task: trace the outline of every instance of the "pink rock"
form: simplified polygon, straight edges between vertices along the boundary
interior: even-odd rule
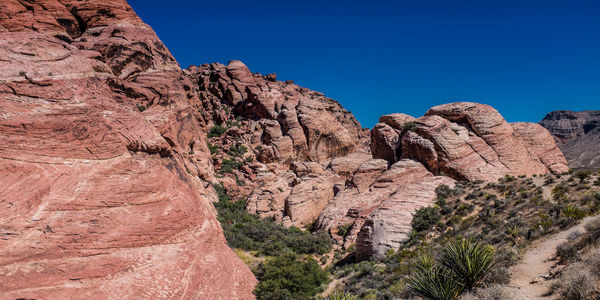
[[[197,95],[191,92],[192,84],[151,29],[139,19],[124,0],[50,0],[29,2],[8,0],[0,3],[0,28],[2,39],[0,46],[0,137],[0,177],[4,185],[0,192],[0,217],[4,239],[0,240],[0,294],[7,298],[65,299],[74,298],[96,299],[119,298],[133,299],[178,298],[187,299],[200,298],[251,299],[256,280],[250,271],[227,245],[211,204],[216,196],[200,176],[199,169],[213,173],[206,147],[206,125],[193,106],[201,104]]]

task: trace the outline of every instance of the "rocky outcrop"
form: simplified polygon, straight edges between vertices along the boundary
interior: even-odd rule
[[[362,164],[356,172],[351,184],[346,185],[345,189],[339,192],[321,213],[317,221],[318,228],[328,230],[345,248],[357,243],[357,259],[367,259],[373,257],[381,257],[390,249],[395,249],[408,237],[411,227],[412,214],[420,207],[431,205],[435,198],[435,188],[442,184],[453,186],[455,180],[444,176],[435,176],[426,169],[421,163],[411,160],[404,159],[397,162],[388,168],[387,163],[379,159],[373,159]],[[349,228],[343,235],[339,234],[341,227]]]
[[[453,103],[432,107],[424,117],[415,118],[402,114],[384,115],[371,132],[371,152],[374,159],[363,162],[318,217],[317,227],[328,231],[346,248],[355,243],[357,247],[356,258],[361,259],[383,256],[387,250],[396,248],[408,237],[412,215],[418,208],[432,204],[435,197],[435,188],[441,184],[452,186],[455,180],[495,180],[507,174],[524,175],[559,173],[569,170],[564,157],[547,131],[537,124],[525,123],[508,124],[496,110],[486,105],[473,103]]]
[[[526,123],[520,122],[518,123],[512,123],[511,125],[524,142],[531,155],[543,163],[553,173],[558,174],[566,171],[569,167],[567,161],[548,131],[538,124],[532,123]]]
[[[600,149],[600,111],[583,111],[579,112],[567,111],[555,111],[546,115],[544,119],[539,124],[547,129],[555,139],[558,145],[564,154],[570,166],[575,168],[582,167],[600,167],[600,155],[598,149]]]
[[[275,162],[288,165],[294,161],[306,161],[323,162],[330,158],[339,157],[365,148],[368,132],[363,130],[352,114],[347,111],[338,103],[322,94],[296,85],[290,82],[277,81],[271,77],[251,73],[243,63],[238,61],[232,61],[226,66],[218,63],[190,67],[186,71],[195,82],[204,107],[204,117],[220,125],[235,116],[248,121],[253,131],[245,134],[256,137],[248,141],[251,148],[262,147],[257,155],[260,161],[264,163]]]
[[[124,0],[59,0],[34,1],[6,0],[0,4],[0,137],[0,207],[0,292],[4,298],[71,299],[134,299],[197,298],[250,299],[256,281],[250,271],[227,246],[211,203],[216,196],[206,181],[214,173],[206,145],[206,121],[196,111],[201,99],[190,89],[193,85],[152,30],[139,19]]]
[[[370,135],[373,141],[371,146],[374,157],[380,157],[393,162],[401,158],[409,158],[422,162],[433,174],[445,174],[456,179],[479,180],[494,180],[506,174],[515,175],[524,175],[545,174],[549,172],[559,173],[568,170],[562,154],[553,141],[548,141],[548,133],[542,128],[522,123],[511,125],[492,107],[481,104],[461,102],[442,105],[431,108],[425,116],[412,120],[400,117],[398,122],[386,121],[390,124],[378,123]],[[397,159],[391,159],[391,153],[395,153]],[[405,126],[409,121],[411,126]]]

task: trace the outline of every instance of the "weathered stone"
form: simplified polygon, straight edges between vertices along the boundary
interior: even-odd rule
[[[371,131],[371,152],[374,158],[384,159],[393,163],[398,159],[399,155],[397,152],[401,145],[401,137],[398,131],[394,129],[388,125],[383,123],[378,123]]]

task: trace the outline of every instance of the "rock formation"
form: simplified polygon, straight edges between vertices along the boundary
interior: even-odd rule
[[[201,176],[213,173],[205,139],[205,122],[195,108],[202,103],[191,89],[192,83],[151,29],[140,20],[124,0],[49,0],[41,1],[5,0],[0,3],[0,186],[0,292],[2,298],[73,299],[160,299],[168,298],[225,299],[250,299],[256,281],[251,272],[227,246],[211,203],[215,196]]]
[[[405,117],[398,121],[392,122],[389,116],[382,117],[382,123],[377,124],[371,134],[372,141],[371,145],[373,156],[390,160],[388,153],[394,152],[397,158],[409,158],[419,161],[435,174],[444,174],[456,179],[479,180],[494,180],[506,174],[515,175],[524,175],[545,174],[549,172],[562,172],[568,170],[566,162],[554,142],[548,140],[547,132],[538,126],[521,123],[510,126],[494,108],[482,104],[461,102],[441,105],[432,108],[422,117],[412,120]],[[378,147],[386,148],[383,153]]]
[[[545,115],[547,116],[539,123],[551,133],[568,161],[570,166],[575,168],[580,167],[600,167],[600,111],[583,111],[579,112],[567,111],[555,111]]]
[[[452,186],[455,180],[495,180],[505,175],[525,175],[559,173],[569,170],[566,161],[547,131],[537,124],[525,123],[508,124],[496,110],[487,105],[463,102],[442,105],[431,108],[424,117],[416,118],[402,114],[382,116],[371,132],[371,152],[374,159],[365,162],[359,166],[343,189],[334,197],[320,215],[317,221],[318,227],[327,230],[345,247],[357,243],[357,259],[365,259],[373,256],[382,257],[388,249],[395,249],[408,237],[412,215],[416,209],[432,204],[435,198],[435,188],[441,184]],[[337,234],[343,226],[351,226],[342,236]],[[393,165],[387,169],[387,162]]]

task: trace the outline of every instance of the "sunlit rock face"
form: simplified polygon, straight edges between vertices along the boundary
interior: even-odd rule
[[[227,246],[211,203],[215,196],[204,179],[213,175],[212,167],[206,146],[206,124],[195,108],[201,101],[190,90],[192,83],[151,29],[139,19],[125,1],[69,0],[22,1],[6,0],[0,3],[0,234],[0,293],[6,299],[160,299],[169,298],[200,299],[250,299],[256,281],[251,272]]]
[[[420,207],[432,205],[435,199],[435,188],[441,184],[452,186],[455,180],[495,180],[506,175],[531,175],[563,172],[568,170],[567,161],[546,129],[534,123],[507,123],[495,109],[487,105],[463,102],[446,104],[431,108],[423,117],[416,118],[402,114],[383,115],[372,130],[370,147],[373,159],[362,164],[319,216],[317,226],[330,232],[345,248],[356,243],[358,260],[374,257],[383,257],[389,249],[395,249],[406,239],[411,230],[412,215]],[[350,226],[343,236],[338,234],[339,228]]]

